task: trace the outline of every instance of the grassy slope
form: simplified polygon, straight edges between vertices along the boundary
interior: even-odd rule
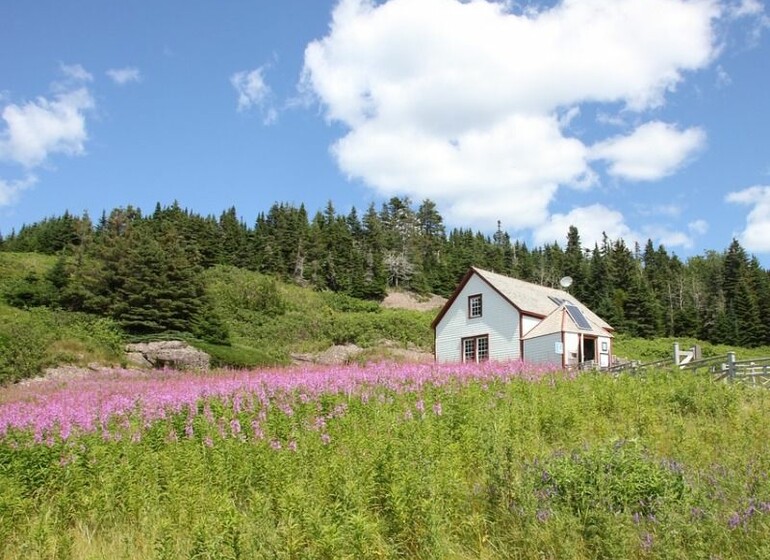
[[[216,355],[223,351],[232,362],[248,365],[252,362],[287,363],[291,353],[321,351],[335,344],[353,343],[365,348],[373,347],[384,340],[396,342],[405,346],[411,344],[428,351],[432,349],[432,333],[430,326],[434,313],[381,308],[376,302],[363,301],[330,292],[319,292],[294,285],[278,282],[269,277],[245,270],[221,266],[206,271],[206,285],[216,309],[231,328],[232,349],[206,347]]]
[[[44,367],[65,363],[86,364],[94,362],[109,364],[119,363],[122,338],[116,326],[111,321],[82,314],[48,310],[44,308],[28,310],[17,309],[7,305],[0,297],[0,384],[37,375]],[[55,264],[56,258],[47,255],[4,253],[0,252],[0,295],[16,282],[33,272],[41,276]]]

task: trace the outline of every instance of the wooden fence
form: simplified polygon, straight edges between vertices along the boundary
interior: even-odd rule
[[[622,373],[637,374],[649,369],[672,368],[677,368],[684,371],[698,372],[706,372],[712,375],[715,381],[722,381],[745,384],[758,387],[770,388],[770,358],[760,358],[738,361],[734,352],[730,352],[725,356],[720,356],[696,360],[692,360],[692,354],[682,353],[687,356],[684,360],[680,360],[680,353],[675,346],[674,357],[647,363],[631,362],[616,365],[606,369],[609,373],[618,374]]]

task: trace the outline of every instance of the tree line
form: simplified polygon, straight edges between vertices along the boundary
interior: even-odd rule
[[[382,300],[389,286],[449,296],[470,265],[556,288],[564,275],[574,278],[570,292],[621,332],[648,338],[660,336],[696,337],[706,341],[747,346],[770,344],[770,275],[735,239],[724,252],[712,250],[684,261],[648,240],[644,247],[605,237],[591,248],[584,248],[576,227],[570,227],[564,248],[556,243],[531,248],[519,240],[512,240],[499,223],[493,236],[462,228],[447,230],[434,202],[427,200],[416,206],[406,197],[393,197],[378,208],[372,204],[361,214],[354,208],[343,214],[330,203],[311,217],[303,205],[277,203],[258,215],[253,225],[246,224],[233,206],[217,216],[203,216],[174,204],[167,206],[157,205],[150,215],[130,206],[103,213],[95,223],[87,215],[75,216],[67,212],[24,227],[0,239],[0,250],[61,255],[55,267],[43,278],[32,277],[5,298],[15,305],[48,305],[114,317],[130,333],[142,334],[171,331],[190,332],[211,340],[227,341],[226,327],[207,300],[201,271],[216,265],[228,265],[264,273],[302,285],[371,300]]]

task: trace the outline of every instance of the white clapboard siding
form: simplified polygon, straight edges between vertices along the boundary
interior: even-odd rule
[[[489,335],[490,360],[501,361],[517,359],[521,358],[519,334],[520,322],[518,310],[475,274],[469,280],[436,326],[436,361],[441,362],[462,362],[461,340],[466,337]],[[468,318],[468,296],[482,294],[482,316],[478,318]]]
[[[524,341],[524,353],[526,362],[536,364],[553,364],[561,367],[562,363],[562,354],[557,354],[556,349],[557,343],[561,344],[561,333],[558,332],[530,339]]]

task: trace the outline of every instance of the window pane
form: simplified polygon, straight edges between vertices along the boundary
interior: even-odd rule
[[[475,361],[475,339],[463,339],[463,357],[464,361]]]
[[[469,316],[473,318],[474,317],[482,317],[482,298],[480,294],[475,296],[469,296]]]
[[[489,344],[488,337],[484,336],[477,339],[477,355],[478,361],[484,361],[489,359]]]

